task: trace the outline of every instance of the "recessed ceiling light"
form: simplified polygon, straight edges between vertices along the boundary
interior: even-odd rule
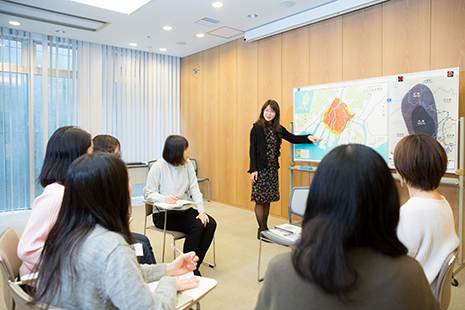
[[[137,43],[129,43],[129,45],[134,47],[137,46]]]
[[[251,18],[255,18],[259,16],[256,14],[248,14],[247,17]]]
[[[282,0],[284,1],[280,1],[279,5],[283,7],[291,7],[295,5],[295,2],[293,1]]]
[[[63,30],[56,30],[56,32],[60,34],[64,34],[66,32]]]
[[[163,29],[168,31],[173,29],[173,27],[169,26],[164,26]]]
[[[205,37],[205,34],[201,33],[195,35],[199,38],[201,38]]]
[[[9,21],[9,25],[10,24],[14,26],[18,26],[22,24],[21,23],[17,21]]]
[[[224,6],[225,5],[221,2],[216,2],[212,3],[212,6],[216,8],[220,8]]]
[[[188,43],[184,42],[177,42],[174,44],[181,45],[185,45]]]
[[[160,48],[159,51],[160,51],[164,52],[168,50],[165,48]]]

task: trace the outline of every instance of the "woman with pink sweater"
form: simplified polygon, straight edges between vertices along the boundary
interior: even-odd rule
[[[69,167],[74,160],[85,153],[92,153],[93,149],[92,139],[90,134],[83,130],[72,126],[66,126],[57,129],[51,137],[47,145],[44,162],[38,181],[44,188],[43,193],[35,199],[32,208],[32,213],[18,244],[18,257],[24,262],[20,268],[20,275],[25,275],[31,273],[38,261],[50,230],[54,226],[62,203],[64,191],[64,181]]]

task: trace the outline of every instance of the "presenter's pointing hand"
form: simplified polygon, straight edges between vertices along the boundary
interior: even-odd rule
[[[318,138],[314,136],[310,135],[307,136],[307,137],[309,141],[310,141],[315,144],[319,141],[323,140],[321,139],[323,138]]]

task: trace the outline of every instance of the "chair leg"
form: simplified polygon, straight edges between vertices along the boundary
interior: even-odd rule
[[[257,279],[258,282],[262,282],[264,280],[263,276],[261,279],[260,276],[260,269],[261,255],[262,239],[260,234],[259,247],[259,251],[258,262]]]
[[[211,198],[210,185],[210,183],[208,179],[208,190],[209,196],[208,197],[210,198],[206,201],[210,202]]]
[[[204,264],[210,267],[211,268],[217,267],[216,266],[216,255],[215,240],[215,236],[213,239],[213,264],[208,262],[204,260],[202,263],[203,264]]]
[[[162,263],[164,263],[165,249],[166,237],[166,233],[167,217],[167,211],[165,211],[164,224],[164,233],[163,240],[162,257]]]

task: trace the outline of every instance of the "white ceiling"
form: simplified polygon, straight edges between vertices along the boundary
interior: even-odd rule
[[[243,37],[244,32],[255,28],[331,2],[339,2],[335,0],[293,0],[296,4],[291,7],[284,7],[280,5],[281,0],[223,0],[224,8],[213,8],[211,4],[217,0],[153,0],[138,10],[129,15],[98,8],[66,0],[0,0],[0,26],[8,28],[63,37],[125,48],[129,48],[182,57]],[[22,8],[17,8],[10,2],[15,2],[54,11],[102,21],[110,23],[96,32],[72,28],[3,13],[1,11],[11,10],[15,13],[20,13]],[[221,22],[210,27],[194,23],[205,16]],[[46,12],[35,10],[34,17],[46,17]],[[21,22],[21,26],[13,26],[9,24],[10,19]],[[168,25],[172,26],[174,30],[166,31],[161,28]],[[206,33],[205,38],[196,38],[197,33]],[[254,12],[258,17],[252,19],[246,16]],[[130,47],[128,43],[137,43],[137,47]],[[64,30],[65,34],[58,34],[56,30]],[[161,52],[158,48],[166,48],[167,52]],[[180,45],[176,42],[185,42],[185,45]]]

